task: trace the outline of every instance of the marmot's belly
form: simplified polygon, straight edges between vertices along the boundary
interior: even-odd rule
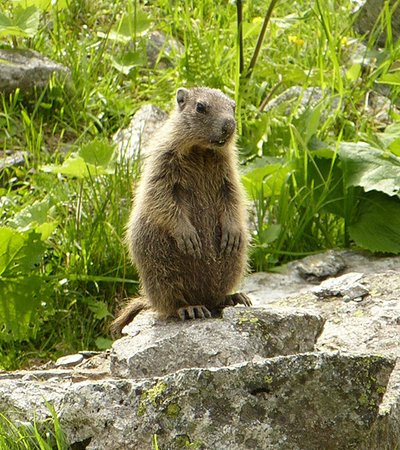
[[[140,227],[136,227],[137,232],[131,238],[132,253],[140,276],[145,285],[148,278],[159,283],[169,283],[175,279],[189,291],[195,291],[202,295],[221,294],[225,295],[233,289],[245,270],[245,249],[231,255],[221,255],[220,248],[220,231],[217,226],[212,233],[208,230],[199,230],[199,235],[202,242],[201,255],[197,256],[188,255],[179,250],[173,237],[164,230],[148,223],[142,223]]]

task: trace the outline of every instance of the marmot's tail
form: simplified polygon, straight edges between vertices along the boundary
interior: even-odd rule
[[[122,329],[134,319],[136,315],[140,313],[143,310],[151,308],[145,298],[141,297],[137,297],[129,301],[119,312],[117,317],[112,323],[110,327],[112,335],[117,335],[121,334]]]

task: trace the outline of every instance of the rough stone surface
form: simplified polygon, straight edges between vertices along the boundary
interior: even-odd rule
[[[354,23],[354,27],[360,34],[370,36],[371,33],[382,11],[387,0],[366,0],[357,13],[357,17]],[[392,10],[397,0],[390,0],[389,5],[393,12],[391,18],[391,27],[394,43],[400,36],[400,8],[398,2],[397,3],[396,9]],[[384,46],[386,39],[386,29],[384,29],[379,37],[377,42],[379,46]]]
[[[31,50],[13,49],[14,50],[4,49],[0,49],[0,92],[10,93],[18,88],[23,92],[30,92],[33,88],[42,89],[47,86],[49,80],[54,73],[63,79],[68,79],[70,73],[68,69],[35,51]]]
[[[72,382],[68,379],[43,381],[0,380],[0,409],[12,410],[14,419],[27,420],[27,411],[36,411],[36,418],[43,418],[47,416],[43,398],[51,400],[59,413],[60,421],[70,440],[75,446],[85,441],[85,449],[111,449],[120,450],[150,448],[153,435],[157,435],[159,448],[178,449],[190,444],[201,449],[305,449],[330,449],[361,448],[367,444],[368,432],[378,419],[378,409],[394,363],[388,358],[366,355],[341,355],[337,353],[307,353],[298,355],[282,356],[217,368],[195,368],[182,370],[164,377],[139,381],[109,378],[104,380]]]
[[[296,263],[291,263],[285,270],[278,274],[254,274],[247,279],[243,287],[257,307],[268,307],[270,311],[276,306],[281,313],[282,308],[301,308],[315,314],[320,314],[326,320],[323,331],[317,341],[316,348],[322,350],[361,351],[400,356],[400,257],[376,257],[360,252],[337,251],[337,255],[345,261],[346,267],[342,270],[343,274],[357,273],[357,282],[369,294],[363,297],[362,301],[346,301],[346,292],[338,296],[332,292],[331,296],[316,295],[315,290],[328,293],[323,284],[316,289],[315,285],[305,282],[298,273]],[[323,283],[327,284],[343,286],[337,278],[332,278]],[[330,261],[332,257],[332,252],[319,255],[322,261],[326,258]]]
[[[298,310],[281,314],[277,311],[271,312],[263,309],[231,307],[223,311],[221,319],[190,321],[158,320],[153,312],[142,314],[133,322],[125,328],[127,336],[115,342],[111,354],[111,371],[114,376],[129,378],[136,378],[160,376],[185,368],[198,367],[220,367],[251,360],[255,357],[268,357],[312,351],[316,340],[322,331],[323,322],[319,316],[302,312]]]
[[[74,355],[69,355],[62,357],[61,357],[55,362],[56,367],[66,367],[73,366],[77,365],[83,361],[84,357],[83,355],[79,354],[72,354]]]
[[[46,409],[45,398],[54,405],[72,448],[95,450],[150,449],[155,434],[160,449],[196,448],[203,449],[221,449],[322,450],[331,449],[394,450],[400,441],[400,257],[377,257],[361,252],[337,251],[317,255],[289,264],[278,273],[251,274],[241,288],[253,299],[253,308],[226,308],[221,318],[186,322],[160,321],[151,313],[142,313],[125,330],[127,335],[115,343],[110,353],[82,354],[86,359],[74,367],[47,366],[40,370],[0,373],[0,410],[16,421],[44,420],[51,413]]]
[[[21,166],[25,164],[25,161],[28,156],[27,152],[19,151],[12,152],[10,151],[5,152],[1,151],[0,152],[0,172],[4,169],[11,167],[17,166]]]
[[[334,278],[329,279],[324,281],[312,291],[316,296],[321,299],[333,297],[341,297],[345,300],[348,301],[362,298],[369,294],[369,290],[358,281],[363,277],[363,273],[351,272],[344,275]]]
[[[167,113],[152,105],[143,105],[134,115],[130,124],[127,128],[119,130],[113,137],[113,141],[117,144],[118,160],[131,162],[140,156],[146,156],[149,146],[149,142],[155,131],[157,131],[163,124],[168,117]]]
[[[146,49],[149,66],[153,68],[157,65],[158,69],[163,69],[174,66],[174,59],[184,53],[185,47],[180,42],[175,39],[169,38],[163,32],[157,31],[153,31],[149,36]]]
[[[308,108],[315,108],[319,103],[326,102],[323,114],[327,114],[332,112],[339,106],[339,100],[333,96],[329,98],[325,96],[321,88],[317,87],[310,87],[305,89],[301,86],[292,86],[279,95],[267,104],[266,108],[263,110],[266,112],[274,110],[277,108],[281,108],[284,115],[289,115],[295,112],[296,117],[301,115]]]
[[[329,251],[325,253],[323,258],[321,258],[321,254],[313,255],[298,261],[292,262],[291,267],[296,269],[300,276],[307,281],[314,282],[312,281],[318,282],[329,277],[334,277],[346,268],[345,260],[337,252]]]

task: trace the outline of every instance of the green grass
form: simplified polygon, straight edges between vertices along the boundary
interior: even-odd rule
[[[127,125],[135,111],[148,102],[171,110],[175,89],[181,86],[206,85],[222,89],[236,100],[240,148],[247,189],[254,205],[251,261],[253,270],[264,270],[319,250],[352,245],[348,227],[353,219],[358,190],[346,187],[338,150],[341,142],[363,139],[376,145],[382,126],[362,110],[366,95],[375,83],[390,79],[391,67],[400,57],[400,48],[390,37],[381,54],[368,53],[377,59],[367,72],[359,64],[349,65],[350,42],[353,37],[350,1],[278,1],[274,9],[254,69],[248,70],[268,6],[262,1],[243,2],[243,71],[239,70],[239,41],[237,35],[237,11],[234,2],[159,0],[143,5],[135,0],[99,1],[71,0],[66,7],[38,13],[37,30],[29,37],[2,35],[0,45],[35,49],[70,68],[72,81],[68,86],[53,78],[46,90],[27,97],[18,92],[0,96],[0,150],[22,150],[27,152],[26,165],[5,170],[0,173],[0,225],[17,230],[9,242],[20,247],[21,260],[2,271],[0,257],[0,292],[13,306],[0,308],[0,314],[8,314],[0,343],[0,367],[11,369],[88,348],[101,349],[110,345],[108,325],[119,301],[137,292],[137,275],[127,259],[123,236],[131,199],[131,187],[138,175],[138,162],[117,164],[111,159],[97,165],[101,173],[67,173],[63,165],[77,155],[84,155],[82,161],[91,164],[87,149],[112,153],[111,138],[118,129]],[[267,113],[258,113],[261,104],[272,100],[286,89],[295,85],[320,87],[323,95],[319,104],[302,112],[295,103],[290,114],[285,113],[285,105]],[[159,59],[154,68],[146,64],[145,49],[148,32],[158,29],[185,45],[185,52],[170,55],[172,65],[165,67]],[[385,9],[368,46],[371,50],[380,27],[388,27],[391,11]],[[1,10],[11,18],[17,11],[8,1],[0,0]],[[394,102],[398,99],[399,85],[391,83],[389,95]],[[325,115],[334,96],[337,105]],[[37,259],[29,251],[34,240]]]
[[[69,447],[60,426],[57,414],[52,406],[49,403],[47,406],[51,415],[50,417],[44,420],[33,420],[33,422],[19,422],[11,419],[4,414],[0,414],[0,450],[67,450]]]

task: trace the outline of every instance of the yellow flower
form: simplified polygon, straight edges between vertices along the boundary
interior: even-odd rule
[[[343,36],[340,41],[341,46],[348,47],[352,44],[351,43],[348,38],[347,36]]]
[[[304,45],[305,42],[304,39],[300,38],[299,36],[293,35],[289,35],[288,38],[289,42],[300,46]]]

